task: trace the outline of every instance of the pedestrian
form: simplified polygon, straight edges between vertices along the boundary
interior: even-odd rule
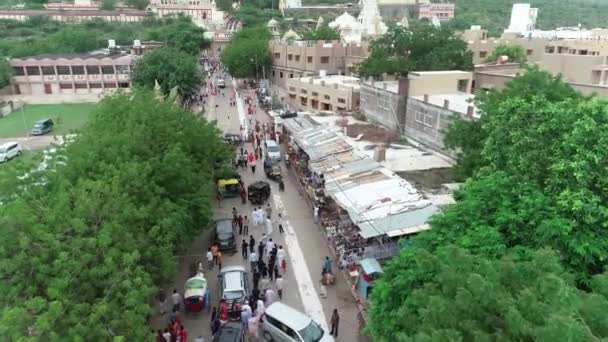
[[[245,187],[241,187],[240,191],[241,201],[242,199],[242,204],[246,204],[247,195],[247,191],[246,191]]]
[[[212,256],[213,256],[213,260],[214,264],[217,264],[217,256],[219,251],[219,247],[217,243],[218,242],[214,242],[214,243],[211,248]]]
[[[242,241],[242,255],[243,259],[247,260],[248,248],[248,244],[244,238]]]
[[[269,215],[266,219],[266,227],[267,235],[270,237],[272,234],[273,230],[273,226],[272,222],[270,218],[270,216]]]
[[[229,317],[228,311],[228,307],[227,303],[225,299],[221,299],[220,301],[220,305],[219,314],[220,323],[224,324],[228,321]]]
[[[274,249],[275,245],[271,237],[266,243],[265,249],[266,253],[266,258],[269,258],[270,256],[271,251]]]
[[[284,233],[283,226],[283,220],[282,213],[279,212],[277,216],[276,224],[278,225],[279,229],[279,233]]]
[[[187,342],[187,331],[183,325],[180,325],[179,338],[179,342]]]
[[[266,209],[265,208],[266,212],[266,216],[270,219],[272,218],[272,209],[270,205],[270,203],[268,203]]]
[[[165,337],[164,339],[163,333],[161,329],[158,329],[157,331],[156,338],[156,342],[165,342]]]
[[[258,288],[258,286],[260,279],[260,273],[256,270],[253,274],[252,278],[253,286],[254,288]]]
[[[241,310],[240,317],[242,325],[245,330],[248,329],[248,324],[249,320],[251,317],[251,313],[245,310]]]
[[[285,249],[284,251],[282,244],[280,247],[279,245],[277,252],[277,256],[278,264],[282,266],[282,265],[285,260]]]
[[[338,309],[334,309],[331,317],[330,322],[331,328],[330,335],[333,335],[334,337],[338,337],[338,333],[339,323],[340,317],[339,316]]]
[[[238,214],[235,207],[233,207],[232,214],[233,214],[232,225],[233,231],[238,225]]]
[[[258,261],[258,258],[256,253],[252,250],[250,254],[248,259],[250,263],[251,267],[251,271],[254,272],[256,269],[256,265]]]
[[[250,317],[253,313],[251,306],[249,304],[249,300],[246,300],[244,304],[241,308],[242,311],[246,311],[249,313]]]
[[[158,294],[159,306],[159,312],[161,316],[165,314],[167,311],[167,299],[164,291],[162,290],[160,290]]]
[[[197,337],[196,338],[194,342],[205,342],[204,337],[201,335],[200,335]]]
[[[268,288],[265,293],[264,297],[265,301],[265,306],[267,307],[269,306],[277,300],[277,296],[272,288]]]
[[[211,249],[211,247],[209,247],[206,256],[208,265],[208,269],[211,270],[213,269],[214,261],[213,255]]]
[[[326,257],[323,264],[323,271],[331,274],[332,272],[332,263],[328,256],[326,256]]]
[[[318,224],[319,222],[319,210],[318,206],[314,205],[313,212],[313,219],[315,224]]]
[[[253,253],[255,248],[255,240],[253,236],[254,235],[250,235],[249,246],[250,253]]]
[[[243,233],[243,219],[242,215],[239,215],[237,219],[237,224],[239,228],[239,235],[242,235]]]
[[[282,234],[284,233],[283,225],[281,224],[279,224],[279,233]]]
[[[264,157],[263,156],[263,151],[261,146],[258,146],[260,158]]]
[[[275,260],[272,257],[269,263],[268,270],[268,274],[271,282],[272,280],[273,282],[274,276]]]
[[[217,256],[217,262],[218,268],[221,272],[223,260],[222,258],[222,254],[219,250]]]
[[[174,289],[172,296],[173,308],[173,310],[179,311],[180,305],[181,297],[177,289]]]
[[[249,222],[249,220],[247,216],[245,215],[243,219],[243,234],[246,235],[248,234]]]
[[[258,246],[258,253],[260,261],[261,259],[264,254],[264,248],[265,248],[263,240],[262,242],[261,240]]]
[[[165,328],[163,335],[162,335],[164,339],[166,342],[170,342],[171,338],[171,334],[168,328]]]

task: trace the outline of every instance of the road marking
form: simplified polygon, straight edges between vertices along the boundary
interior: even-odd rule
[[[297,238],[295,231],[288,220],[284,220],[285,239],[288,255],[288,260],[293,268],[294,273],[303,305],[306,314],[322,326],[326,330],[328,330],[328,325],[319,296],[313,282],[302,251]],[[281,198],[278,194],[273,194],[273,199],[276,210],[282,213],[284,217],[288,217]]]

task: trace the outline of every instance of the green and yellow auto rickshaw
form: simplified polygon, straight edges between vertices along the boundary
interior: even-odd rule
[[[238,179],[234,178],[229,179],[219,179],[217,182],[218,191],[222,196],[224,198],[236,197],[240,196],[241,186]]]

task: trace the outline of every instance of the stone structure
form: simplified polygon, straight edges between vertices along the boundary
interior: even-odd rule
[[[379,12],[382,18],[386,20],[399,21],[404,17],[410,17],[413,11],[415,11],[417,5],[422,4],[426,4],[430,3],[430,0],[378,0],[378,6]]]
[[[11,59],[10,64],[14,72],[11,82],[12,95],[41,95],[98,93],[119,88],[130,88],[130,77],[132,61],[132,56],[126,53],[108,53],[95,52],[82,54],[51,54]]]
[[[53,20],[69,23],[79,23],[94,19],[99,19],[105,21],[123,23],[144,21],[146,15],[146,11],[130,10],[104,11],[92,10],[0,10],[0,19],[7,19],[20,21],[24,21],[33,16],[47,16]]]
[[[355,77],[333,75],[335,76],[326,76],[293,78],[287,80],[288,93],[287,102],[291,110],[295,110],[312,112],[325,111],[352,111],[358,109],[359,105],[359,79]]]

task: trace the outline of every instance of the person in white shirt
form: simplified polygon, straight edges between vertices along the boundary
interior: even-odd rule
[[[283,286],[283,282],[284,280],[281,275],[278,275],[275,281],[276,286],[277,288],[277,292],[280,300],[282,300]]]
[[[273,231],[273,226],[272,222],[270,218],[266,218],[266,227],[267,233],[265,233],[269,236],[271,236]]]
[[[263,291],[270,288],[270,282],[269,278],[265,277],[263,277],[260,281],[260,290]]]
[[[251,267],[251,269],[252,273],[253,273],[256,267],[256,266],[258,259],[257,255],[254,249],[249,255],[248,259],[250,263]]]
[[[250,316],[254,315],[253,314],[251,307],[249,304],[250,303],[246,300],[244,305],[241,308],[242,311],[248,311]]]
[[[285,251],[283,248],[283,246],[279,246],[277,252],[277,260],[279,267],[281,267],[282,269],[283,262],[285,259]]]
[[[208,248],[207,255],[206,253],[206,257],[208,264],[208,269],[211,270],[213,269],[214,264],[213,259],[213,255],[211,251],[211,248]]]
[[[274,248],[275,247],[275,243],[273,241],[271,237],[266,243],[266,258],[269,258],[271,252]]]
[[[177,289],[174,289],[172,296],[173,308],[174,310],[179,311],[181,297]]]

